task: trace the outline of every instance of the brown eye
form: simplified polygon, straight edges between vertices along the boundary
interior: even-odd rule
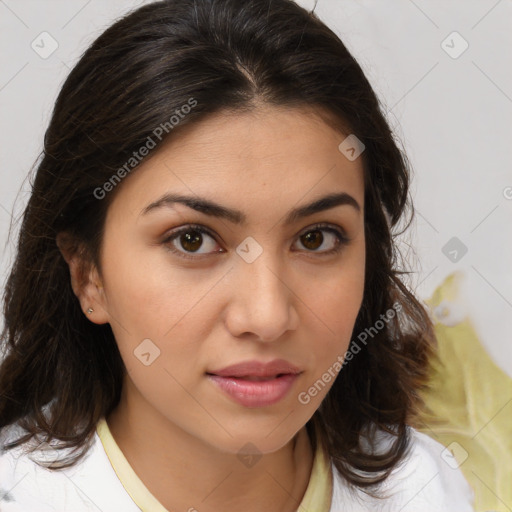
[[[224,252],[222,249],[216,251],[215,249],[218,245],[213,235],[203,227],[197,227],[189,225],[176,230],[168,236],[163,242],[168,248],[172,252],[184,258],[196,258],[217,252],[217,253]]]
[[[202,244],[202,234],[197,231],[191,230],[182,234],[179,239],[181,245],[186,251],[190,252],[194,252],[198,250]]]
[[[311,228],[300,236],[298,240],[307,251],[306,252],[318,253],[320,256],[332,254],[339,252],[343,247],[349,243],[349,240],[345,234],[340,230],[328,225],[320,224]]]
[[[309,249],[314,250],[318,249],[321,245],[323,241],[323,236],[320,230],[314,230],[316,231],[311,231],[302,236],[301,240],[304,246]]]

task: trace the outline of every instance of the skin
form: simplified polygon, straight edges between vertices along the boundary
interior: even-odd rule
[[[178,132],[119,185],[107,215],[100,259],[102,272],[92,268],[84,282],[80,280],[77,257],[64,253],[71,269],[72,283],[84,311],[91,306],[95,312],[86,315],[94,323],[110,323],[127,370],[121,402],[107,420],[115,440],[146,487],[167,509],[188,511],[192,506],[200,512],[234,510],[278,512],[297,510],[310,478],[313,456],[305,426],[329,390],[333,380],[307,404],[298,403],[298,393],[305,391],[346,351],[363,297],[365,260],[363,168],[361,158],[350,162],[337,148],[346,136],[307,110],[262,106],[252,113],[218,114]],[[252,408],[237,404],[206,377],[206,372],[246,360],[268,360],[284,358],[303,370],[286,397],[275,405]],[[177,204],[141,214],[144,208],[168,192],[200,196],[241,211],[248,217],[245,225],[238,225]],[[312,215],[285,227],[283,220],[288,211],[333,192],[347,192],[359,203],[361,211],[344,204]],[[174,242],[162,242],[171,230],[192,223],[208,227],[216,238],[204,234],[196,252],[187,252],[178,235]],[[337,254],[321,255],[337,245],[336,237],[323,230],[310,229],[321,240],[310,246],[303,237],[316,222],[324,222],[345,232],[350,241]],[[237,247],[250,235],[264,250],[253,263],[248,263],[235,252]],[[133,354],[142,340],[150,338],[161,354],[147,367]],[[242,464],[237,454],[250,441],[264,456],[250,468]],[[170,251],[170,247],[197,258],[188,260]]]

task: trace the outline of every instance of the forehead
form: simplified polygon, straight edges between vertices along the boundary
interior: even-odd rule
[[[168,139],[126,179],[115,201],[128,201],[134,209],[166,192],[177,192],[219,199],[240,209],[259,200],[264,202],[264,206],[304,202],[329,192],[345,192],[355,197],[363,208],[364,194],[363,163],[361,158],[351,161],[337,148],[347,136],[310,110],[278,108],[267,106],[248,113],[218,113],[196,123],[186,126]]]

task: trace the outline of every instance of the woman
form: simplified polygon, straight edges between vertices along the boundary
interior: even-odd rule
[[[406,158],[397,147],[370,84],[339,38],[314,16],[289,0],[209,0],[200,2],[171,0],[145,5],[114,24],[93,43],[70,73],[56,102],[19,236],[18,253],[5,292],[4,360],[0,368],[1,510],[140,510],[321,512],[345,510],[471,511],[471,490],[460,473],[441,460],[442,445],[411,428],[436,338],[427,312],[400,279],[392,230],[408,210],[409,173]]]

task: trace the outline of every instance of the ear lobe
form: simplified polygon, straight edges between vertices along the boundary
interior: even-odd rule
[[[107,308],[107,303],[102,284],[96,268],[91,265],[86,278],[78,285],[80,289],[79,298],[82,309],[90,321],[97,324],[102,324],[109,323],[109,316]],[[88,312],[90,307],[94,311]]]
[[[67,233],[59,233],[56,238],[57,245],[61,253],[69,268],[71,286],[74,293],[80,303],[82,310],[89,320],[94,323],[101,324],[108,323],[109,319],[103,287],[96,268],[91,261],[85,259],[86,253],[80,245]],[[89,312],[91,308],[93,312]]]

